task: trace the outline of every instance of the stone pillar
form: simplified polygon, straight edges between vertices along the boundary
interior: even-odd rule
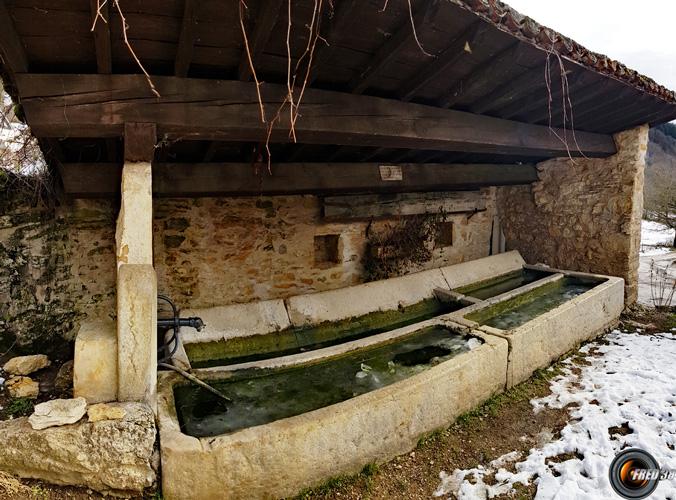
[[[144,401],[154,407],[156,396],[157,362],[157,287],[152,254],[152,175],[151,164],[156,136],[154,124],[125,124],[125,162],[122,173],[121,204],[116,233],[117,255],[117,351],[118,401]]]
[[[156,392],[157,368],[157,291],[156,276],[152,265],[144,264],[123,264],[118,268],[117,295],[118,385],[118,401],[144,401],[154,407]]]
[[[116,237],[117,253],[117,266],[125,264],[152,264],[152,191],[151,164],[147,162],[130,162],[125,164],[123,168],[121,192],[122,193],[120,210],[117,221]]]
[[[644,172],[648,138],[648,125],[615,134],[617,153],[607,158],[598,159],[578,158],[571,160],[567,158],[552,159],[537,165],[539,181],[529,186],[500,187],[498,191],[498,208],[508,250],[517,249],[530,264],[540,262],[559,268],[617,276],[625,278],[625,303],[630,304],[637,300],[641,217],[642,217]]]

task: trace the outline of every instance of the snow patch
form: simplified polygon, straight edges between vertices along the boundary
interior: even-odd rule
[[[674,234],[676,230],[672,229],[665,225],[655,221],[642,220],[641,229],[641,255],[657,255],[670,252],[670,247],[674,240]]]
[[[490,464],[467,470],[456,470],[451,474],[440,472],[441,482],[434,496],[454,495],[461,500],[490,499],[502,494],[513,493],[515,483],[529,484],[533,480],[537,486],[536,500],[617,498],[608,481],[609,465],[620,450],[629,447],[638,447],[650,452],[662,467],[676,468],[676,336],[670,332],[652,335],[626,334],[616,330],[606,337],[607,345],[596,343],[588,344],[578,351],[585,355],[589,366],[574,365],[570,359],[565,362],[563,374],[551,381],[552,395],[531,402],[536,412],[546,408],[563,408],[569,405],[578,405],[570,411],[570,421],[562,431],[560,439],[535,446],[524,461],[512,465],[513,473],[503,467],[521,458],[514,452],[504,455]],[[676,486],[675,480],[661,482],[650,499],[673,499]],[[574,457],[557,463],[551,459],[565,454]],[[572,367],[582,370],[576,376]]]

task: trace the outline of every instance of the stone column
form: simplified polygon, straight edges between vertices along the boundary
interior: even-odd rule
[[[648,140],[648,125],[615,134],[617,154],[601,159],[582,158],[549,160],[538,164],[538,181],[529,186],[500,187],[498,191],[498,206],[508,249],[518,249],[529,263],[541,262],[559,268],[623,277],[625,281],[625,303],[630,304],[637,300],[640,238],[645,160]]]
[[[156,136],[154,124],[125,124],[125,162],[122,175],[121,204],[116,233],[117,255],[117,301],[118,401],[144,401],[154,407],[156,396],[157,362],[157,287],[152,255],[152,181],[151,164]]]

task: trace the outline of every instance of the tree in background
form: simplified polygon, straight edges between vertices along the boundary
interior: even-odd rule
[[[644,196],[644,205],[646,218],[660,223],[672,229],[676,229],[676,125],[669,123],[658,127],[651,131],[651,143],[647,169]],[[676,236],[672,246],[676,247]]]

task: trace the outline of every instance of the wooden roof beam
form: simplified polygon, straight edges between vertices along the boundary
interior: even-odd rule
[[[267,125],[260,122],[259,103],[255,83],[155,76],[153,81],[161,97],[153,96],[143,75],[91,75],[17,74],[16,80],[29,125],[38,137],[112,137],[121,135],[125,121],[156,123],[159,138],[190,140],[259,141],[266,137]],[[566,149],[548,127],[517,122],[463,112],[375,97],[312,89],[307,89],[295,129],[298,142],[302,144],[324,144],[449,151],[540,157],[567,156]],[[577,137],[582,153],[588,156],[607,156],[617,151],[611,136],[581,132]],[[264,102],[274,105],[284,101],[287,90],[284,85],[267,84],[261,88]],[[271,134],[271,142],[289,143],[289,117],[284,113]]]
[[[491,91],[486,95],[478,99],[468,107],[472,112],[481,114],[502,108],[531,94],[535,89],[542,88],[546,86],[544,75],[545,73],[544,64],[527,70],[509,82],[502,85]]]
[[[600,83],[594,82],[570,94],[570,104],[572,104],[573,118],[576,119],[579,112],[584,111],[587,104],[596,100],[607,92],[612,80],[605,80]],[[531,122],[538,123],[548,124],[549,120],[549,114],[546,109],[538,114],[530,114]],[[561,113],[561,103],[559,99],[556,108],[556,113]],[[554,126],[562,120],[553,120]]]
[[[272,175],[264,168],[259,169],[257,174],[250,163],[158,163],[153,163],[153,193],[157,196],[212,196],[216,195],[245,196],[257,195],[353,193],[436,191],[477,188],[487,186],[528,184],[538,180],[535,166],[531,164],[503,164],[387,163],[401,168],[402,175],[401,180],[383,180],[380,169],[381,163],[272,163]],[[65,193],[77,197],[112,196],[119,192],[121,163],[70,163],[63,166],[62,173]]]
[[[315,49],[313,66],[307,81],[308,86],[312,84],[316,79],[322,67],[328,60],[329,52],[328,48],[336,41],[338,34],[345,31],[349,23],[353,21],[352,17],[352,13],[355,7],[362,2],[358,0],[342,0],[338,2],[327,33],[323,36],[324,40],[319,40]]]
[[[619,124],[631,122],[637,119],[645,119],[649,122],[651,116],[658,114],[664,111],[663,104],[651,96],[645,95],[626,106],[619,106],[614,110],[599,116],[585,123],[586,127],[597,128],[607,130],[616,130]]]
[[[184,10],[180,34],[178,42],[174,68],[174,74],[179,77],[187,77],[192,59],[194,49],[195,35],[195,0],[184,0]]]
[[[449,86],[450,90],[437,102],[440,107],[451,108],[455,105],[462,99],[464,95],[470,94],[474,88],[480,85],[485,85],[487,81],[494,79],[503,80],[496,76],[496,65],[505,60],[512,64],[516,57],[520,48],[520,42],[517,41],[505,49],[499,52],[482,63],[468,75],[455,81]]]
[[[481,21],[477,21],[471,25],[446,48],[433,62],[429,63],[408,80],[401,85],[398,91],[398,95],[402,101],[409,101],[417,94],[419,90],[427,85],[450,68],[464,55],[468,54],[467,48],[475,44],[488,30],[486,24]]]
[[[282,6],[285,0],[268,0],[260,3],[262,11],[258,14],[253,32],[248,38],[249,48],[251,59],[255,69],[275,26]],[[238,72],[238,78],[242,81],[249,81],[252,75],[251,64],[245,47],[241,57]]]
[[[547,107],[547,100],[550,99],[554,103],[558,102],[563,94],[563,90],[559,79],[556,80],[556,88],[552,89],[551,94],[547,92],[546,88],[541,89],[546,96],[538,99],[535,95],[526,95],[521,99],[501,109],[497,112],[500,116],[509,119],[520,117]],[[569,92],[581,88],[584,72],[568,74],[568,86]]]
[[[112,74],[112,56],[111,45],[110,22],[110,2],[102,0],[90,0],[90,10],[92,23],[94,28],[93,33],[98,74]]]
[[[24,73],[28,71],[29,64],[25,49],[17,32],[12,18],[4,0],[0,0],[0,54],[2,54],[4,62],[14,73]]]
[[[580,107],[574,108],[574,117],[576,125],[581,125],[587,121],[592,119],[597,116],[602,115],[615,109],[616,109],[617,105],[634,92],[634,89],[627,87],[615,93],[613,100],[599,99],[595,101],[590,101],[588,105],[580,109]]]
[[[371,82],[379,73],[384,68],[397,58],[402,48],[414,40],[414,33],[409,19],[406,19],[393,35],[384,43],[379,48],[374,56],[368,62],[352,79],[348,85],[349,90],[356,94],[362,94],[368,87]],[[414,14],[415,25],[425,25],[429,18],[433,16],[439,6],[438,2],[429,1]]]

